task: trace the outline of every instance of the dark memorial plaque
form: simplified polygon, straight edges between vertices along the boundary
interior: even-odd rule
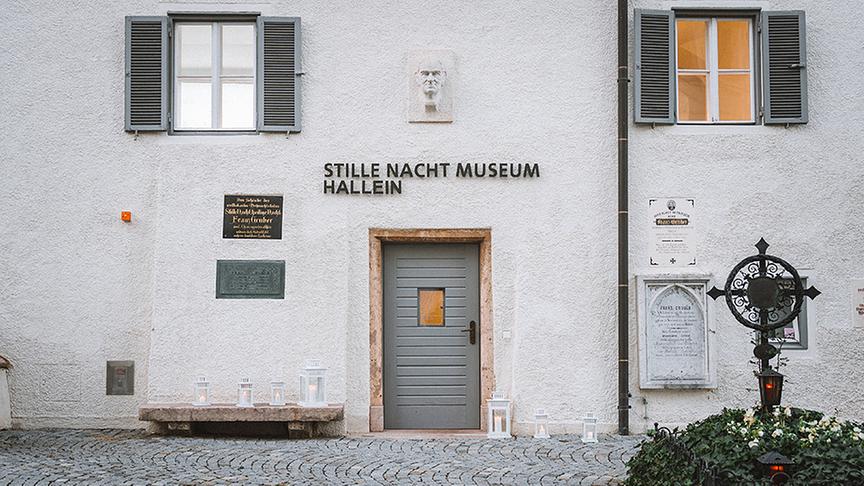
[[[225,195],[223,213],[223,238],[238,239],[281,239],[282,231],[283,196],[245,195]]]
[[[285,262],[272,260],[217,260],[216,299],[284,299],[285,275]]]

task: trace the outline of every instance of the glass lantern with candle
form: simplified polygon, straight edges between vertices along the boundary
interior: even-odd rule
[[[271,399],[269,404],[272,406],[283,406],[286,404],[285,397],[285,382],[279,381],[271,381],[270,385],[271,393]]]
[[[502,392],[493,392],[492,398],[487,400],[488,411],[487,438],[511,438],[510,419],[510,400],[506,398]]]
[[[194,395],[193,406],[210,406],[209,397],[210,385],[204,376],[199,376],[194,384]]]
[[[535,410],[534,433],[534,438],[541,439],[545,439],[550,438],[548,431],[548,415],[545,411],[545,409],[539,408]]]
[[[241,378],[241,379],[238,385],[238,396],[237,407],[253,407],[253,386],[251,380],[248,378]]]
[[[306,365],[300,372],[301,400],[299,404],[304,407],[322,407],[327,406],[326,389],[326,368],[321,366],[319,360],[307,360]]]
[[[593,413],[587,413],[585,417],[583,417],[583,431],[581,439],[583,443],[594,443],[598,442],[597,437],[597,419]]]

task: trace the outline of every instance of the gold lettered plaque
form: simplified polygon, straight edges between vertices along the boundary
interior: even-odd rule
[[[265,195],[225,195],[223,211],[223,238],[230,239],[282,239],[282,231],[283,196]]]

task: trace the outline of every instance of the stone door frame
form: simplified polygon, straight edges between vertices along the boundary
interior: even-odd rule
[[[383,287],[382,246],[386,243],[477,243],[479,247],[480,336],[480,431],[486,431],[486,399],[490,397],[495,388],[493,338],[491,260],[491,228],[471,229],[401,229],[369,228],[370,309],[370,394],[369,427],[371,432],[384,432],[383,363]]]

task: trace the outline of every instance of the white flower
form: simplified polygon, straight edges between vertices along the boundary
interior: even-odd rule
[[[744,422],[748,424],[748,425],[752,425],[755,421],[755,414],[753,410],[754,409],[748,409],[745,414],[743,418]]]
[[[858,433],[858,437],[863,440],[864,440],[864,433]]]
[[[778,407],[773,410],[773,414],[774,416],[778,416],[780,415],[780,411],[779,407]]]
[[[853,428],[853,431],[856,433],[860,433],[861,431],[860,427],[857,427],[857,426]]]
[[[860,434],[857,434],[852,436],[852,439],[856,441],[860,440]]]
[[[758,439],[754,439],[748,443],[748,445],[750,448],[754,448],[759,446],[759,442]]]
[[[771,435],[774,437],[778,437],[784,434],[782,430],[778,428],[773,431]]]
[[[741,427],[740,430],[741,435],[746,435],[747,433],[747,429],[745,427]]]
[[[791,407],[787,406],[784,412],[787,417],[791,417],[792,415],[792,411]]]
[[[758,431],[758,436],[760,437],[764,436],[764,432],[761,430]]]

